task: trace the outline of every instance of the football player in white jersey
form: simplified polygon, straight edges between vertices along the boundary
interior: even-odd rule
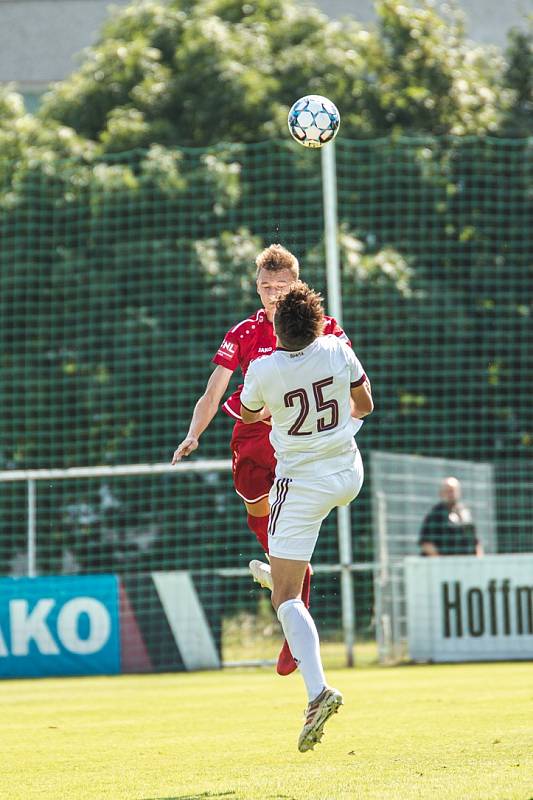
[[[334,507],[349,504],[359,494],[363,481],[363,466],[354,436],[361,424],[360,419],[374,410],[370,384],[358,359],[350,348],[334,335],[322,336],[324,314],[320,295],[300,281],[277,304],[274,323],[278,346],[273,354],[253,361],[248,370],[241,396],[241,415],[244,423],[254,423],[268,408],[272,417],[271,441],[276,453],[276,478],[269,497],[271,511],[268,535],[270,566],[253,561],[251,567],[260,583],[272,589],[272,603],[305,683],[309,700],[305,722],[297,745],[302,752],[313,748],[321,739],[325,722],[343,703],[341,692],[327,685],[321,661],[318,635],[314,621],[301,599],[302,581],[315,547],[322,521]]]

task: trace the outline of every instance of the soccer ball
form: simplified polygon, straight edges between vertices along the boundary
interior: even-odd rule
[[[293,138],[302,145],[311,148],[319,148],[328,142],[332,141],[337,134],[340,123],[340,115],[337,108],[328,98],[318,95],[308,95],[301,98],[294,103],[289,112],[288,119],[289,130]]]

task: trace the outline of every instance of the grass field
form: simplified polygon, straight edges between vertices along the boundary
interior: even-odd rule
[[[300,675],[278,678],[271,668],[206,673],[1,682],[1,800],[199,800],[205,798],[231,800],[308,800],[363,799],[530,800],[533,796],[533,667],[525,662],[444,666],[373,667],[330,671],[328,678],[345,693],[345,707],[328,723],[322,744],[313,752],[300,754],[295,747],[306,699]]]

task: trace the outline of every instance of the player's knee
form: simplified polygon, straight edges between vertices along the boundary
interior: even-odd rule
[[[274,586],[271,598],[272,605],[276,613],[280,605],[288,600],[295,599],[299,597],[299,593],[292,591],[286,587],[281,587],[278,589]]]
[[[274,587],[271,597],[271,600],[273,608],[276,613],[279,607],[285,600],[283,591],[278,590]]]

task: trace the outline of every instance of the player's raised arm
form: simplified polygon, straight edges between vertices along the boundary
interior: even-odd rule
[[[220,365],[215,368],[209,379],[204,393],[196,403],[187,435],[174,452],[172,460],[173,465],[180,461],[182,457],[187,456],[198,448],[200,436],[210,423],[217,411],[223,396],[227,388],[233,371]]]

